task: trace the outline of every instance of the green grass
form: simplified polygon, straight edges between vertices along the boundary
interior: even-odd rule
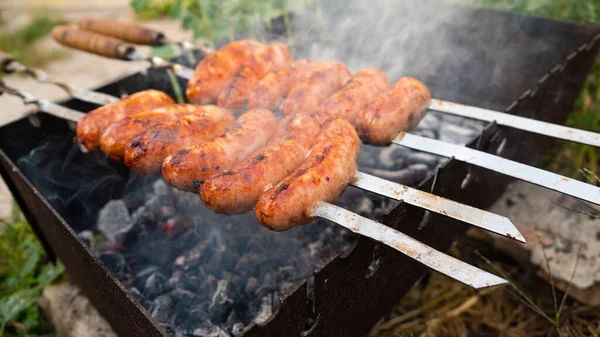
[[[54,26],[64,22],[51,16],[39,14],[26,26],[13,31],[5,31],[3,29],[0,33],[0,50],[11,54],[18,61],[30,67],[40,67],[52,61],[63,58],[67,53],[63,51],[48,51],[41,48],[37,47],[35,43],[48,35]]]
[[[61,263],[54,264],[46,260],[45,253],[43,248],[27,222],[15,205],[10,219],[0,222],[0,275],[0,337],[27,336],[53,336],[51,326],[44,323],[40,316],[40,312],[37,302],[44,287],[59,278],[64,273],[64,268]]]

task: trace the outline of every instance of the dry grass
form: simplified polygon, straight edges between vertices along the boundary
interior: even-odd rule
[[[600,336],[600,306],[594,307],[582,305],[554,289],[553,282],[549,283],[535,276],[533,267],[519,268],[516,262],[493,251],[478,241],[475,246],[488,250],[480,254],[474,254],[474,243],[463,239],[452,252],[453,255],[504,277],[510,281],[510,285],[500,288],[487,289],[476,291],[437,273],[433,273],[413,288],[387,317],[382,320],[371,332],[370,337],[447,336],[521,336],[526,337],[549,336],[572,337],[587,336]]]

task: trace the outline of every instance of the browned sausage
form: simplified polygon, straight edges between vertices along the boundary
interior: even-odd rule
[[[277,127],[277,119],[271,111],[263,109],[254,109],[248,111],[238,118],[237,123],[221,136],[205,142],[181,149],[166,159],[162,168],[163,178],[170,184],[179,189],[197,193],[201,182],[213,175],[229,169],[234,165],[245,158],[253,152],[266,144],[275,132]]]
[[[229,86],[220,93],[217,101],[219,106],[235,109],[240,109],[246,107],[248,96],[250,92],[265,75],[269,72],[280,68],[288,64],[292,58],[291,53],[287,46],[281,43],[275,43],[256,52],[254,56],[249,60],[248,64],[241,68],[233,78]]]
[[[123,118],[139,113],[149,111],[158,107],[175,104],[172,98],[166,94],[157,90],[149,89],[131,95],[121,100],[96,109],[90,112],[83,118],[79,122],[77,126],[77,139],[89,150],[91,151],[100,149],[100,138],[102,134],[109,125]]]
[[[231,43],[223,47],[219,50],[205,57],[197,66],[192,77],[189,79],[186,93],[189,101],[193,103],[204,104],[216,102],[218,95],[228,86],[236,72],[250,60],[253,54],[266,46],[256,41],[248,40],[239,40]]]
[[[279,231],[288,230],[295,226],[309,223],[315,219],[311,215],[317,201],[333,202],[339,198],[346,188],[348,184],[354,180],[357,174],[357,162],[360,149],[360,140],[353,126],[346,119],[337,119],[325,125],[319,135],[305,160],[289,175],[279,183],[268,190],[260,197],[255,206],[255,215],[264,226],[272,230]]]
[[[235,120],[233,116],[228,110],[211,105],[209,106],[204,106],[205,113],[196,115],[187,115],[173,122],[153,127],[136,136],[125,151],[125,163],[138,173],[149,175],[158,174],[161,170],[162,164],[165,158],[179,150],[200,143],[224,133],[228,127],[234,124]]]
[[[423,117],[425,112],[431,101],[431,95],[427,87],[421,82],[414,78],[404,77],[394,84],[393,88],[370,101],[367,105],[364,106],[357,119],[356,127],[363,143],[379,146],[384,146],[390,144],[394,137],[401,131],[409,131],[415,127]]]
[[[110,125],[103,133],[101,139],[101,149],[108,157],[114,160],[122,160],[126,148],[134,137],[152,127],[174,121],[179,117],[191,114],[197,114],[206,111],[202,106],[190,104],[177,104],[154,109],[149,112],[140,113],[122,119]]]
[[[342,88],[351,77],[351,73],[342,63],[336,62],[328,62],[322,64],[322,68],[314,72],[304,80],[298,83],[288,94],[283,106],[283,114],[287,116],[299,113],[314,113],[324,101],[337,91]]]
[[[285,118],[280,124],[279,130],[267,146],[251,154],[248,158],[231,169],[208,179],[203,183],[200,189],[200,196],[204,204],[215,212],[228,215],[243,213],[251,210],[255,203],[263,192],[284,178],[301,163],[310,149],[313,142],[319,132],[320,126],[315,119],[306,115],[297,115]]]
[[[293,62],[286,67],[272,72],[268,74],[259,81],[255,88],[249,93],[248,102],[248,108],[263,108],[271,110],[277,109],[290,90],[300,81],[309,75],[316,67],[317,63],[306,60],[299,60]]]
[[[389,90],[391,86],[387,78],[383,72],[372,68],[364,68],[354,74],[348,83],[341,89],[328,98],[319,109],[316,110],[315,116],[321,124],[334,119],[347,119],[350,123],[355,124],[357,115],[364,105],[377,96],[385,91]]]

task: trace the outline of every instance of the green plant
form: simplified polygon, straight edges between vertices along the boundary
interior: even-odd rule
[[[29,225],[15,205],[10,220],[0,222],[0,280],[0,336],[51,336],[51,329],[41,323],[37,301],[44,287],[58,279],[64,273],[64,266],[59,262],[55,264],[44,260],[44,250]]]
[[[63,23],[63,21],[47,14],[39,14],[27,25],[14,31],[4,31],[0,32],[0,50],[11,54],[20,62],[28,66],[33,67],[41,66],[52,60],[60,59],[65,56],[65,51],[48,51],[35,46],[35,42],[43,38],[49,34],[53,27]]]
[[[193,31],[194,40],[201,38],[210,43],[223,39],[233,39],[235,34],[247,30],[249,38],[254,36],[251,28],[260,23],[269,25],[272,19],[278,17],[283,17],[287,20],[288,11],[303,13],[314,0],[171,0],[167,1],[139,0],[131,0],[131,6],[138,13],[143,13],[157,6],[168,9],[168,14],[172,19],[180,21],[183,29]]]

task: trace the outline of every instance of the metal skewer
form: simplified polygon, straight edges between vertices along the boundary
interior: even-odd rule
[[[14,59],[10,54],[0,51],[0,70],[4,73],[9,74],[15,72],[25,73],[40,82],[43,83],[53,84],[65,90],[71,97],[87,102],[99,105],[106,105],[118,101],[119,98],[106,94],[85,89],[66,83],[55,81],[50,74],[37,69],[28,68]]]
[[[393,140],[394,144],[446,157],[452,157],[458,160],[504,174],[513,177],[590,202],[600,205],[600,188],[574,179],[569,178],[550,172],[473,149],[428,138],[402,132]]]
[[[429,267],[476,289],[507,284],[506,280],[456,259],[434,249],[394,229],[382,224],[360,216],[350,211],[325,202],[319,202],[312,213],[313,216],[322,218],[343,226],[358,234],[377,240],[397,250],[411,258]],[[408,204],[422,205],[418,198],[438,201],[430,206],[423,206],[428,209],[461,220],[475,214],[480,213],[481,220],[488,219],[500,220],[500,223],[512,225],[509,220],[502,217],[423,192],[389,182],[389,186],[385,184],[385,180],[359,173],[355,182],[357,187],[385,195],[392,195],[396,199],[402,196]],[[0,94],[7,93],[22,98],[25,103],[36,104],[43,111],[71,121],[79,121],[85,114],[71,109],[65,108],[48,101],[35,99],[32,95],[20,92],[7,86],[0,82]],[[506,230],[515,233],[514,237],[523,242],[525,238],[513,227]],[[488,228],[478,223],[480,227],[493,231],[495,227]],[[373,182],[377,187],[372,189],[367,186]],[[446,214],[443,209],[455,210]],[[405,193],[394,194],[397,190],[399,193],[401,188]]]
[[[485,109],[434,99],[433,99],[428,109],[456,115],[473,119],[491,122],[495,121],[498,125],[502,125],[543,135],[593,146],[600,147],[600,134],[550,123],[508,114],[491,110]]]
[[[343,208],[321,201],[317,205],[312,212],[312,216],[322,218],[333,222],[361,235],[371,238],[384,244],[445,275],[477,289],[507,284],[507,281],[490,273],[470,265],[430,247],[401,232],[377,222],[360,216]]]

